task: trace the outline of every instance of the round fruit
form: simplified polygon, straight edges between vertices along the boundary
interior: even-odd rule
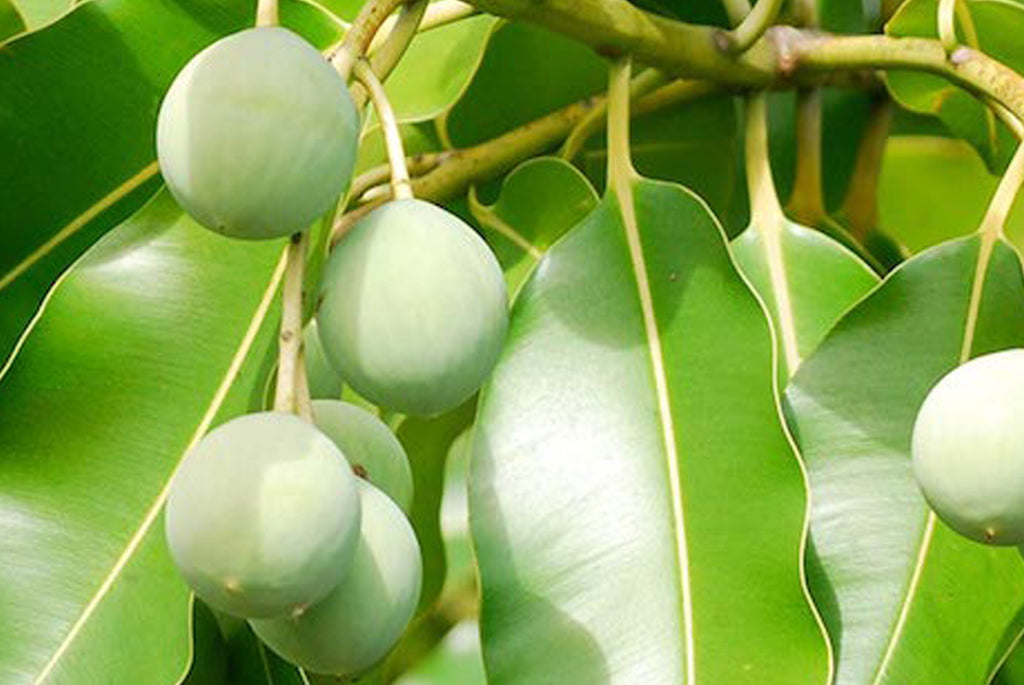
[[[341,378],[330,364],[324,353],[317,330],[315,318],[304,328],[303,335],[305,365],[310,394],[313,399],[336,399],[341,396],[343,384]]]
[[[312,425],[288,413],[266,412],[237,417],[210,432],[188,453],[173,480],[166,509],[166,534],[173,560],[198,596],[218,610],[248,618],[278,616],[299,610],[324,597],[339,580],[339,570],[350,565],[359,539],[360,511],[356,478],[335,444]]]
[[[913,471],[926,498],[939,517],[958,532],[977,541],[998,545],[1024,543],[1024,421],[1024,349],[1014,349],[976,358],[950,372],[930,391],[919,412],[913,431],[912,448]]]
[[[452,409],[476,391],[494,366],[504,340],[508,320],[505,283],[500,266],[481,238],[457,217],[429,203],[417,200],[398,200],[382,206],[363,218],[337,246],[326,266],[318,322],[325,353],[346,382],[370,401],[405,413],[429,415]]]
[[[334,441],[356,473],[385,493],[408,514],[413,494],[413,480],[408,458],[403,447],[387,425],[367,410],[346,402],[331,400],[317,400],[312,403],[315,424],[322,432]]]
[[[298,616],[275,619],[250,621],[255,633],[272,649],[286,659],[306,669],[320,673],[354,675],[377,663],[394,645],[413,616],[418,602],[422,575],[422,564],[415,534],[400,509],[384,494],[368,483],[361,481],[359,489],[363,515],[360,541],[354,560],[344,577],[330,595]]]
[[[195,220],[213,231],[238,238],[267,239],[301,231],[329,209],[351,178],[356,153],[358,115],[346,85],[318,51],[294,33],[280,27],[262,27],[245,30],[222,39],[197,54],[176,77],[161,105],[157,128],[157,151],[161,172],[174,197]]]

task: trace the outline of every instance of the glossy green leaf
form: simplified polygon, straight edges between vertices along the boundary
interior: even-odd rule
[[[1017,647],[1010,653],[1006,661],[1002,665],[996,677],[992,682],[992,685],[1021,685],[1024,681],[1024,648],[1018,643]]]
[[[837,649],[837,685],[872,685],[918,683],[985,683],[1021,628],[1019,614],[1024,598],[1024,565],[1015,549],[986,547],[959,537],[931,514],[912,477],[909,455],[910,435],[918,407],[933,384],[959,362],[965,341],[971,356],[1024,344],[1024,286],[1018,254],[1005,242],[997,242],[986,270],[980,297],[973,308],[971,294],[979,259],[978,235],[937,246],[904,263],[841,320],[794,377],[787,391],[792,425],[809,472],[812,496],[810,582]]]
[[[0,165],[0,213],[4,218],[0,256],[0,359],[4,359],[53,280],[96,239],[136,209],[160,187],[153,140],[158,104],[175,74],[192,55],[222,35],[242,29],[252,22],[253,3],[243,0],[169,0],[165,2],[132,2],[128,0],[98,0],[82,4],[56,24],[0,45],[0,154],[19,163]],[[283,23],[324,45],[336,40],[339,28],[310,5],[292,1],[282,5]]]
[[[0,0],[0,42],[5,40],[22,32],[26,29],[26,25],[16,5],[10,0]]]
[[[514,295],[535,267],[545,252],[566,232],[586,216],[597,204],[597,196],[585,177],[571,165],[557,158],[544,157],[530,160],[520,165],[505,178],[497,202],[488,206],[472,200],[470,204],[474,216],[490,246],[504,269],[510,292]]]
[[[989,173],[976,151],[963,141],[931,136],[896,136],[889,139],[886,150],[878,192],[879,222],[884,231],[912,252],[917,252],[946,240],[968,234],[979,225],[999,179]],[[1024,202],[1018,202],[1009,217],[1005,228],[1009,239],[1019,247],[1024,245]]]
[[[0,564],[0,683],[39,684],[172,682],[184,674],[189,653],[188,592],[167,555],[161,512],[171,475],[185,452],[210,426],[259,405],[275,335],[274,295],[283,270],[282,243],[236,243],[195,226],[164,192],[94,247],[56,285],[21,347],[0,376],[0,441],[4,446],[0,466],[0,558],[18,561]]]
[[[481,620],[485,663],[490,683],[633,684],[641,682],[759,684],[828,683],[830,667],[827,643],[801,580],[806,500],[801,467],[783,429],[774,394],[772,337],[764,312],[731,261],[720,226],[697,196],[675,185],[638,179],[628,188],[624,207],[611,195],[550,250],[516,299],[507,348],[482,396],[475,436],[470,492],[471,522],[484,593]]]
[[[450,142],[455,147],[465,147],[485,141],[556,109],[603,90],[606,84],[606,63],[588,47],[565,37],[530,24],[512,22],[502,25],[491,38],[483,59],[471,83],[459,100],[443,118]]]
[[[965,139],[980,152],[988,167],[993,170],[1002,169],[1016,145],[1016,139],[992,114],[986,106],[967,92],[939,77],[920,72],[890,71],[887,75],[887,83],[894,98],[904,106],[917,112],[937,115],[953,133]],[[1024,44],[1018,39],[1024,30],[1024,5],[1012,0],[964,0],[977,32],[979,49],[1012,69],[1024,73]],[[937,0],[907,0],[887,25],[886,30],[889,35],[937,37]],[[961,26],[961,39],[965,42]]]
[[[53,22],[72,9],[75,4],[74,0],[13,0],[13,3],[18,9],[28,30],[36,30]]]
[[[435,118],[451,107],[467,88],[481,62],[487,44],[499,20],[491,15],[478,15],[420,33],[411,44],[397,67],[387,80],[386,88],[397,118],[403,122],[423,121]]]
[[[878,283],[878,277],[858,257],[831,238],[819,232],[782,219],[777,227],[771,228],[757,221],[732,243],[732,250],[738,264],[767,306],[775,326],[777,341],[780,346],[780,378],[788,378],[821,341],[829,330],[844,312]]]

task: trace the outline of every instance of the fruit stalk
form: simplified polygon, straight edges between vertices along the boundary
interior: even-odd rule
[[[414,197],[408,169],[405,159],[404,148],[398,124],[384,88],[368,61],[360,58],[354,65],[354,73],[359,82],[366,88],[380,121],[391,170],[390,182],[393,199],[410,199]]]
[[[302,302],[305,259],[309,236],[303,232],[292,235],[287,251],[287,261],[282,290],[282,314],[279,338],[279,359],[274,408],[278,411],[296,414],[307,420],[313,420],[302,348]]]
[[[278,0],[258,0],[256,19],[255,23],[257,27],[272,26],[278,25],[279,21]]]
[[[393,70],[418,32],[426,14],[429,4],[429,0],[414,0],[408,4],[403,6],[399,15],[384,39],[378,41],[382,33],[378,33],[369,50],[371,64],[375,73],[380,74],[382,78]]]
[[[375,36],[384,23],[394,10],[405,4],[408,0],[372,0],[363,6],[351,25],[338,49],[330,56],[329,61],[343,78],[347,80],[351,73],[356,61],[366,55]]]

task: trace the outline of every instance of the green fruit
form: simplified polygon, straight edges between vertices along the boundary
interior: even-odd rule
[[[501,268],[484,242],[456,216],[420,200],[400,200],[386,204],[366,216],[338,244],[325,267],[321,307],[318,314],[319,332],[327,356],[347,383],[370,401],[405,413],[431,415],[454,408],[475,392],[493,368],[503,343],[507,326],[506,288]]]
[[[359,538],[360,512],[356,478],[335,444],[312,425],[290,414],[267,412],[238,417],[211,431],[188,453],[173,480],[166,508],[166,535],[174,562],[197,595],[217,610],[248,618],[278,616],[299,610],[326,596],[339,580],[339,570],[349,567]]]
[[[334,441],[356,473],[385,493],[408,514],[413,494],[413,480],[408,458],[404,449],[387,425],[367,410],[346,402],[330,400],[317,400],[312,403],[315,425],[326,435]]]
[[[324,353],[318,334],[316,320],[311,320],[304,330],[303,334],[305,365],[310,394],[313,399],[337,399],[342,395],[343,381],[330,364]]]
[[[1024,421],[1024,350],[1014,349],[976,358],[950,372],[930,391],[919,412],[913,431],[912,448],[913,471],[926,498],[939,517],[953,529],[974,540],[997,545],[1024,543]]]
[[[261,27],[242,31],[220,40],[196,55],[178,74],[161,104],[157,127],[157,150],[160,169],[174,197],[193,218],[212,231],[239,238],[264,239],[286,235],[302,230],[327,211],[350,180],[356,154],[358,115],[345,83],[317,50],[291,31],[277,27]]]
[[[418,602],[422,577],[422,565],[418,543],[412,529],[401,510],[384,494],[368,483],[361,481],[359,489],[363,515],[360,541],[354,559],[344,577],[330,595],[298,616],[275,619],[250,621],[255,633],[272,649],[284,658],[306,669],[320,673],[354,675],[377,663],[395,644],[414,614]]]

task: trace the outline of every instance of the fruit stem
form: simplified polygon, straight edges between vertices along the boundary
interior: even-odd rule
[[[277,26],[279,22],[278,0],[258,0],[255,26],[260,27]]]
[[[369,0],[362,8],[352,23],[338,49],[329,57],[329,61],[344,79],[348,80],[356,61],[365,56],[375,36],[388,17],[396,9],[409,0]]]
[[[1017,149],[998,185],[994,195],[979,229],[979,233],[993,241],[998,238],[1003,236],[1006,222],[1024,181],[1024,143],[1020,143]]]
[[[375,73],[383,75],[390,73],[398,63],[418,31],[429,6],[429,0],[414,0],[402,8],[401,12],[383,41],[375,40],[368,49],[371,64]],[[382,34],[378,33],[377,38]]]
[[[756,4],[735,29],[730,32],[722,34],[725,39],[724,44],[728,52],[732,54],[741,54],[745,52],[759,40],[774,22],[783,4],[783,0],[757,0]]]
[[[607,98],[608,118],[607,137],[608,158],[607,179],[607,188],[613,192],[620,184],[627,185],[637,176],[632,163],[630,145],[630,114],[631,58],[627,55],[612,62],[609,72],[609,85]]]
[[[368,61],[360,58],[354,65],[354,74],[357,79],[368,91],[381,125],[391,170],[392,199],[412,199],[414,196],[405,157],[403,144],[398,124],[384,88]]]
[[[607,101],[603,101],[597,105],[584,117],[579,121],[567,137],[559,155],[564,159],[570,162],[578,156],[587,140],[603,126],[607,109]],[[644,95],[668,83],[670,79],[664,73],[652,68],[647,68],[630,81],[630,98],[634,101]],[[705,82],[692,82],[701,86],[706,86]]]
[[[795,220],[807,226],[815,226],[825,217],[826,213],[822,192],[822,94],[820,89],[800,89],[797,94],[796,131],[796,167],[793,192],[790,197],[788,207]]]
[[[279,357],[274,409],[278,411],[293,413],[307,420],[312,420],[311,404],[305,370],[302,334],[302,308],[305,261],[308,244],[308,233],[302,232],[291,236],[287,251],[282,297],[282,313],[279,337]]]

